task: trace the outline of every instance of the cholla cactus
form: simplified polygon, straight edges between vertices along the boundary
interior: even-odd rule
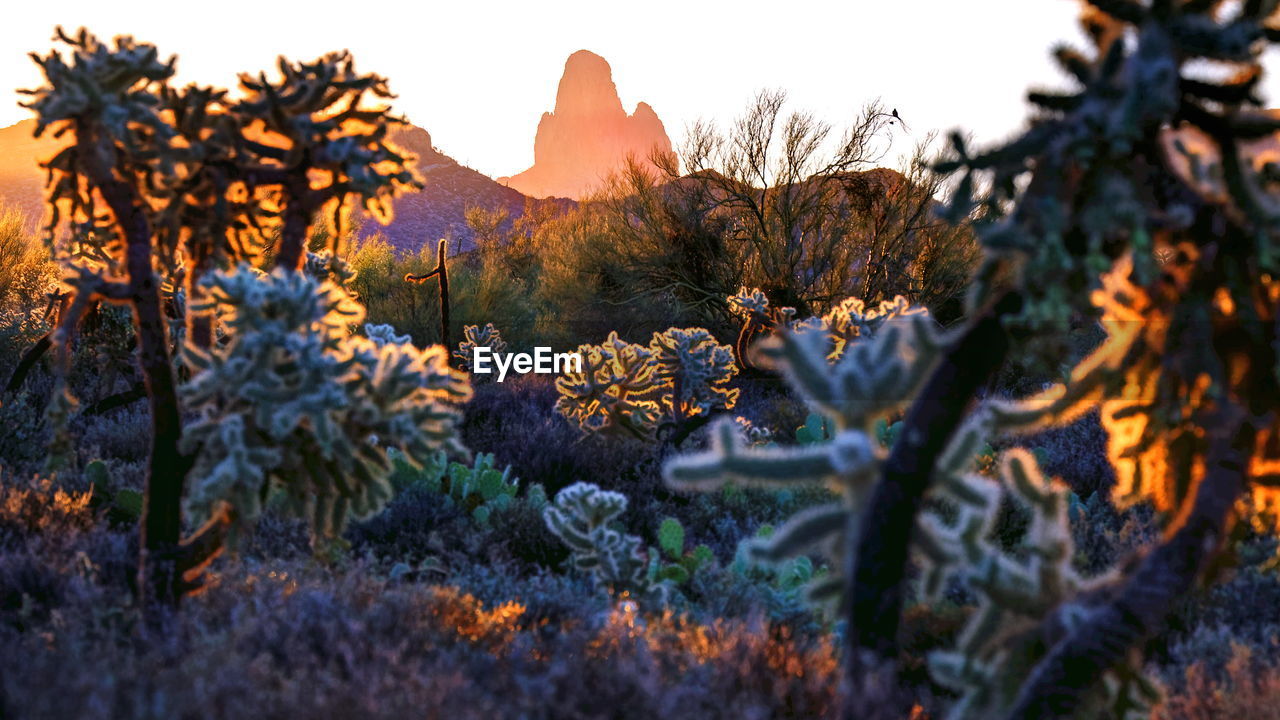
[[[735,416],[734,421],[738,427],[737,430],[750,446],[759,446],[768,444],[774,440],[774,433],[770,428],[753,423],[751,420],[743,416]]]
[[[749,346],[756,334],[765,331],[789,330],[801,332],[823,331],[831,335],[834,344],[829,358],[834,361],[840,357],[849,343],[872,333],[886,321],[903,316],[925,312],[925,308],[913,307],[902,295],[870,307],[860,298],[850,297],[836,303],[823,314],[797,320],[795,308],[772,308],[767,298],[760,289],[742,287],[738,293],[727,299],[732,312],[742,318],[744,324],[739,337],[737,348],[740,357],[750,359]]]
[[[659,528],[658,545],[644,550],[641,538],[610,527],[626,509],[628,502],[624,494],[603,490],[594,484],[578,482],[560,491],[552,504],[543,509],[544,519],[549,529],[571,549],[574,568],[591,573],[596,582],[616,593],[623,593],[657,607],[668,604],[677,584],[684,582],[715,557],[709,548],[703,545],[686,552],[684,545],[684,528],[674,518],[666,518]]]
[[[452,353],[457,360],[458,366],[470,373],[476,347],[486,347],[496,354],[505,352],[508,344],[503,340],[499,331],[491,323],[487,323],[482,327],[475,325],[465,325],[463,331],[464,339]]]
[[[933,677],[963,694],[952,710],[951,718],[982,718],[996,716],[1014,703],[1032,667],[1026,662],[1044,652],[1034,628],[1057,606],[1112,579],[1109,575],[1085,581],[1071,565],[1075,550],[1068,521],[1072,493],[1062,482],[1043,477],[1031,452],[1019,448],[1004,453],[999,472],[999,486],[984,477],[963,472],[959,459],[982,443],[984,423],[980,418],[958,436],[941,467],[935,496],[946,499],[956,515],[949,523],[937,515],[924,515],[917,527],[915,548],[925,570],[920,590],[927,598],[936,599],[948,577],[962,578],[979,599],[978,606],[953,650],[934,652],[928,660]],[[1141,661],[1131,661],[1108,670],[1100,691],[1083,706],[1116,718],[1143,717],[1159,696],[1157,685],[1143,676]],[[999,510],[1002,491],[1030,513],[1031,522],[1015,558],[987,540]]]
[[[349,288],[351,282],[356,277],[357,271],[343,258],[333,254],[329,249],[323,249],[317,252],[307,251],[302,269],[304,273],[320,281],[328,280],[345,290]]]
[[[834,360],[839,358],[850,344],[860,338],[864,338],[872,334],[885,323],[893,319],[926,312],[924,308],[914,307],[902,296],[897,296],[892,300],[883,301],[874,307],[868,307],[864,301],[858,298],[848,298],[837,303],[821,317],[820,327],[833,337],[834,345],[830,358]]]
[[[956,717],[989,717],[1008,706],[1026,678],[1026,660],[1035,640],[1018,640],[1017,631],[1030,629],[1060,602],[1101,581],[1084,582],[1070,565],[1074,550],[1067,521],[1069,489],[1042,477],[1030,452],[1016,449],[1005,454],[997,482],[972,471],[988,437],[1000,431],[1033,427],[1060,408],[1053,404],[1000,402],[978,410],[948,446],[937,465],[930,495],[948,508],[947,514],[924,514],[920,518],[911,545],[925,570],[918,589],[924,599],[936,599],[949,578],[963,578],[981,599],[978,610],[954,651],[937,653],[930,661],[938,679],[965,693],[954,711]],[[846,553],[888,452],[877,438],[877,427],[916,392],[924,373],[950,341],[924,312],[895,313],[878,323],[877,333],[856,335],[833,363],[831,348],[842,340],[823,330],[790,331],[766,341],[759,351],[831,425],[835,434],[813,433],[808,444],[791,447],[752,447],[730,421],[716,423],[708,452],[672,459],[665,468],[666,481],[678,489],[713,490],[728,482],[764,488],[784,488],[804,484],[824,485],[842,494],[839,501],[801,511],[769,537],[752,543],[747,552],[755,561],[776,568],[812,552],[825,557],[832,568],[848,567]],[[1029,510],[1033,519],[1017,556],[1006,554],[987,540],[1005,494]],[[1154,698],[1154,686],[1142,678],[1139,668],[1126,666],[1112,671],[1104,700],[1114,707],[1145,709]],[[837,602],[850,580],[838,571],[815,578],[806,593],[812,602],[823,607]]]
[[[745,320],[755,317],[770,317],[770,304],[766,295],[758,288],[749,288],[742,286],[737,294],[728,298],[728,304],[731,312]]]
[[[742,286],[737,294],[727,297],[730,313],[741,318],[742,325],[735,343],[736,359],[742,369],[752,367],[749,350],[753,340],[757,334],[776,328],[789,328],[795,314],[794,308],[785,307],[776,309],[771,307],[770,302],[761,289]]]
[[[182,511],[188,461],[179,446],[195,447],[184,435],[184,410],[179,403],[167,309],[189,307],[183,341],[214,354],[213,318],[196,310],[216,304],[200,296],[207,273],[258,257],[266,240],[264,229],[279,228],[276,266],[299,271],[313,218],[327,209],[339,226],[347,200],[354,199],[385,221],[396,193],[419,185],[408,157],[386,142],[389,128],[404,122],[389,113],[386,100],[392,96],[383,77],[357,73],[349,53],[331,53],[312,63],[279,62],[280,78],[241,75],[241,92],[233,99],[226,90],[192,84],[175,88],[176,57],[162,58],[156,47],[124,36],[106,44],[83,30],[71,36],[58,29],[56,37],[67,50],[32,55],[45,77],[40,87],[23,91],[37,119],[35,136],[50,135],[63,141],[48,161],[46,240],[61,247],[64,235],[73,239],[60,255],[70,296],[59,318],[57,353],[65,360],[70,339],[87,309],[102,301],[130,306],[152,424],[150,457],[140,529],[139,587],[146,607],[154,600],[173,602],[199,586],[199,573],[219,551],[230,520],[223,512],[185,538]],[[236,445],[237,430],[232,422],[225,428],[227,442]],[[253,447],[255,428],[247,424],[242,432]],[[277,390],[259,387],[262,399]]]
[[[625,510],[628,504],[626,496],[620,493],[603,490],[593,484],[579,482],[565,488],[557,494],[552,505],[545,508],[544,515],[548,528],[570,548],[574,567],[590,573],[599,582],[614,590],[643,594],[647,591],[646,574],[647,560],[641,550],[641,538],[625,534],[609,527]]]
[[[413,342],[411,336],[398,334],[395,328],[388,324],[370,324],[366,323],[364,326],[365,336],[379,347],[387,345],[401,345]]]
[[[291,509],[309,519],[315,540],[337,536],[349,515],[360,517],[380,509],[390,497],[388,447],[398,447],[411,462],[426,463],[438,447],[462,451],[456,438],[457,405],[471,396],[464,376],[447,368],[442,346],[421,350],[392,338],[379,342],[349,333],[348,328],[363,319],[364,309],[335,284],[281,268],[266,276],[243,266],[235,271],[214,273],[207,278],[208,308],[228,330],[229,342],[208,352],[189,344],[184,351],[189,366],[199,371],[182,389],[183,398],[201,415],[184,436],[184,449],[196,454],[192,503],[206,508],[220,500],[230,501],[241,523],[254,519],[272,490],[280,490]]]
[[[853,473],[836,468],[851,396],[838,370],[866,345],[856,341],[828,371],[824,349],[784,338],[788,371],[811,403],[838,421],[834,440],[783,454],[744,450],[726,436],[712,454],[675,461],[667,472],[678,485],[712,485],[728,475],[775,482],[779,477],[837,478],[844,483],[851,513],[815,512],[790,524],[793,550],[850,529],[846,602],[849,717],[897,717],[906,713],[895,683],[900,627],[911,548],[927,567],[922,589],[935,592],[949,575],[963,577],[982,600],[954,651],[933,657],[934,674],[963,692],[955,718],[1126,717],[1141,713],[1152,689],[1136,671],[1142,644],[1165,629],[1170,615],[1211,564],[1245,498],[1261,509],[1276,503],[1279,468],[1276,367],[1280,218],[1273,181],[1250,154],[1249,143],[1280,131],[1280,120],[1262,111],[1256,93],[1266,43],[1280,41],[1276,2],[1089,1],[1084,24],[1097,52],[1059,49],[1056,58],[1077,83],[1069,93],[1031,93],[1037,112],[1025,133],[993,149],[974,154],[959,133],[952,137],[953,157],[937,169],[961,174],[946,215],[975,221],[987,255],[969,296],[970,320],[940,347],[924,346],[923,364],[888,362],[892,383],[933,364],[904,418],[901,433],[861,503]],[[1029,456],[1016,450],[1002,458],[999,486],[969,475],[971,453],[992,433],[1063,423],[1094,409],[1101,411],[1120,501],[1151,500],[1170,524],[1162,540],[1111,576],[1084,583],[1072,573],[1066,520],[1069,496],[1039,474]],[[1066,328],[1078,317],[1101,318],[1109,339],[1074,369],[1067,381],[1023,402],[970,405],[1019,339],[1046,358],[1061,359]],[[999,492],[1027,505],[1034,518],[1021,561],[999,554],[983,539]],[[848,381],[868,385],[887,365],[870,357]],[[952,509],[943,519],[926,513],[929,496]],[[1206,63],[1236,70],[1207,80],[1198,68]]]
[[[643,346],[621,340],[615,331],[600,345],[581,345],[577,350],[583,361],[582,372],[567,372],[556,380],[556,387],[560,394],[555,406],[559,412],[588,432],[624,431],[641,438],[648,437],[657,423],[660,411],[659,405],[648,397],[658,385],[651,351]]]
[[[582,345],[577,350],[583,359],[583,372],[569,372],[556,380],[560,396],[556,408],[587,432],[624,431],[645,439],[654,438],[665,428],[677,442],[716,412],[732,408],[736,403],[739,391],[727,386],[737,372],[732,351],[728,346],[718,344],[707,330],[700,328],[672,329],[654,334],[648,347],[624,342],[613,331],[602,345]]]
[[[740,390],[727,387],[737,372],[732,351],[727,345],[719,345],[709,331],[702,328],[670,328],[662,333],[655,333],[648,347],[655,366],[654,377],[657,383],[659,407],[674,426],[678,427],[694,416],[706,416],[715,411],[734,407]]]
[[[884,324],[878,333],[851,346],[834,364],[828,361],[834,341],[826,331],[785,332],[762,342],[759,352],[819,412],[831,419],[835,434],[827,441],[794,447],[752,447],[743,441],[734,422],[723,420],[714,425],[710,450],[669,461],[664,470],[667,482],[680,489],[713,490],[730,481],[748,486],[784,488],[807,484],[822,484],[841,494],[841,500],[802,512],[754,549],[759,560],[781,563],[794,555],[816,550],[833,560],[832,567],[841,567],[850,528],[878,471],[884,452],[873,436],[876,420],[899,408],[910,396],[940,349],[941,337],[929,315],[921,311]],[[820,604],[838,599],[844,577],[832,572],[810,588],[810,598]]]

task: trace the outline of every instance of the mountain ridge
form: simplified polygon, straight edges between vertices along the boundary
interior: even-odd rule
[[[473,244],[473,234],[464,221],[466,208],[476,206],[491,210],[504,208],[512,220],[522,215],[528,202],[565,202],[533,200],[477,171],[462,165],[436,149],[428,130],[411,125],[393,130],[392,142],[415,156],[414,167],[425,184],[421,191],[404,193],[393,200],[393,220],[386,227],[373,220],[360,223],[359,238],[380,234],[400,252],[416,252],[424,246],[434,248],[438,238],[449,238],[457,243],[452,249],[456,252],[468,250]],[[0,207],[12,208],[25,216],[33,230],[44,216],[44,171],[38,166],[66,143],[55,139],[48,134],[41,138],[33,137],[35,120],[26,120],[0,129]]]

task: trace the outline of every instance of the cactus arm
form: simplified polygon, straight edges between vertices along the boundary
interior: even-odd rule
[[[675,458],[664,467],[665,480],[673,487],[689,490],[712,490],[733,479],[757,487],[787,488],[800,484],[820,483],[839,478],[855,484],[861,481],[869,481],[872,470],[877,462],[867,437],[858,431],[850,430],[840,433],[833,443],[785,448],[750,448],[744,444],[733,421],[722,418],[712,428],[712,446],[708,451]]]
[[[1113,600],[1095,608],[1042,658],[1024,685],[1006,719],[1019,720],[1069,717],[1089,687],[1079,682],[1079,678],[1095,678],[1119,663],[1127,650],[1161,629],[1177,600],[1188,592],[1224,538],[1229,514],[1245,488],[1247,459],[1255,439],[1256,430],[1237,415],[1233,420],[1217,424],[1204,478],[1200,482],[1193,505],[1179,528],[1144,559],[1121,587]]]
[[[185,475],[192,462],[179,451],[182,428],[176,384],[169,352],[166,322],[162,308],[158,282],[153,269],[151,228],[136,189],[119,179],[112,168],[102,160],[115,154],[101,151],[100,145],[110,141],[98,137],[96,129],[77,126],[75,146],[82,170],[109,206],[125,243],[125,265],[127,276],[128,302],[132,306],[138,343],[138,355],[148,393],[152,428],[149,468],[144,495],[141,536],[142,558],[139,569],[140,587],[148,599],[172,603],[180,596],[178,571],[171,560],[181,539],[181,507]]]
[[[52,346],[52,331],[44,334],[29,348],[24,352],[6,384],[5,393],[14,393],[18,391],[27,376],[35,365],[49,350]]]
[[[911,536],[937,462],[957,428],[972,397],[1004,360],[1010,344],[1002,325],[1002,318],[1019,310],[1022,298],[1012,291],[1000,297],[966,329],[951,348],[943,354],[907,414],[902,433],[889,454],[863,516],[861,529],[847,558],[846,577],[850,578],[844,615],[849,619],[846,672],[852,691],[852,713],[865,708],[864,717],[876,717],[896,685],[897,638],[907,586],[906,578]]]
[[[803,554],[828,541],[834,535],[841,536],[849,530],[847,526],[849,515],[847,508],[840,503],[830,503],[802,511],[793,517],[773,535],[765,541],[754,543],[750,548],[751,556],[768,563],[780,563],[794,556]]]

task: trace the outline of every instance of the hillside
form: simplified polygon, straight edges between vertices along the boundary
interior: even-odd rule
[[[468,247],[471,236],[463,218],[467,207],[506,208],[513,219],[524,212],[526,197],[516,190],[505,186],[435,150],[429,132],[411,125],[393,134],[395,143],[417,156],[416,169],[426,185],[422,191],[405,195],[394,201],[395,217],[390,226],[382,227],[372,220],[362,223],[361,233],[367,236],[381,231],[398,250],[415,251],[425,243],[443,237],[451,237],[461,240],[461,250]],[[0,130],[0,204],[17,209],[26,215],[34,228],[42,214],[42,190],[43,174],[37,163],[52,154],[60,142],[46,137],[38,139],[33,138],[34,121],[24,121]]]

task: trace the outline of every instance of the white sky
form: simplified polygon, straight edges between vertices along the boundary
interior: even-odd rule
[[[762,88],[785,88],[795,109],[808,109],[837,125],[869,99],[878,97],[901,113],[914,135],[959,127],[982,139],[997,140],[1020,128],[1025,112],[1023,97],[1028,85],[1053,85],[1061,79],[1047,57],[1055,41],[1078,41],[1075,0],[785,0],[657,0],[622,4],[599,0],[368,1],[356,3],[227,0],[198,4],[173,0],[27,0],[6,9],[0,27],[0,127],[29,117],[9,88],[32,86],[40,79],[26,52],[48,50],[54,25],[84,26],[103,37],[125,32],[179,56],[179,80],[232,86],[237,71],[271,68],[277,55],[309,60],[331,49],[351,48],[361,69],[387,75],[399,97],[395,108],[432,133],[434,144],[458,160],[495,177],[521,171],[532,162],[534,132],[541,113],[551,109],[565,58],[576,49],[590,49],[609,60],[624,105],[630,112],[639,100],[651,103],[678,145],[689,122],[699,118],[728,121]],[[893,151],[904,152],[910,141],[899,141]]]

